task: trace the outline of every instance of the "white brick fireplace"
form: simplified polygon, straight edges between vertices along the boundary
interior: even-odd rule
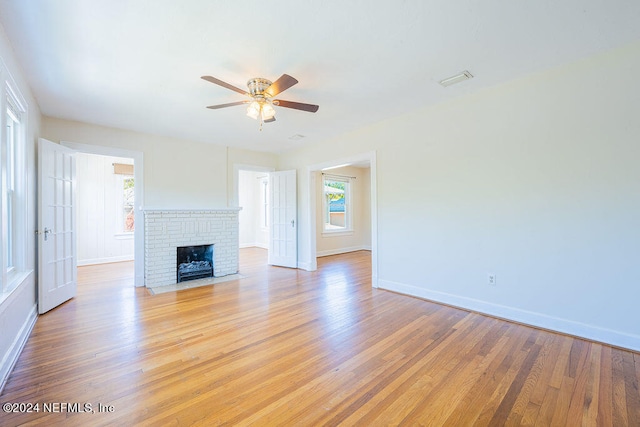
[[[238,273],[239,227],[238,216],[239,208],[203,210],[162,210],[148,209],[144,210],[145,232],[145,286],[152,287],[177,284],[177,247],[214,244],[213,255],[213,270],[214,278]]]

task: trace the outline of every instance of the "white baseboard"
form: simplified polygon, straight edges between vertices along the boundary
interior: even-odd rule
[[[15,338],[9,349],[2,359],[0,366],[0,395],[2,392],[7,380],[15,365],[28,339],[37,319],[37,304],[34,304],[18,334]]]
[[[298,269],[302,269],[306,271],[315,271],[317,268],[317,266],[314,266],[313,263],[309,262],[304,262],[298,261],[297,266]]]
[[[362,245],[364,246],[359,246],[340,248],[322,251],[317,251],[316,256],[319,257],[329,256],[357,251],[364,250],[371,250],[371,246],[366,246]]]
[[[495,317],[574,336],[636,351],[640,351],[640,336],[603,328],[543,314],[500,305],[474,299],[440,292],[378,278],[378,287],[384,289],[437,302],[488,315]]]
[[[93,265],[98,264],[102,264],[119,262],[128,261],[134,261],[134,255],[122,255],[124,256],[108,257],[98,258],[78,260],[77,262],[77,266]]]
[[[239,248],[243,248],[256,247],[264,249],[268,249],[268,245],[267,244],[257,243],[241,243],[240,245],[239,243]]]

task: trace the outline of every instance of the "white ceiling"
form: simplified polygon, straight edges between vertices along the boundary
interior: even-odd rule
[[[244,148],[277,152],[335,136],[373,122],[632,42],[640,39],[640,1],[634,0],[430,0],[273,1],[241,0],[0,0],[0,18],[44,115],[155,134]],[[204,106],[243,100],[242,95],[199,79],[208,74],[244,89],[249,77],[276,79],[285,72],[300,80],[278,98],[321,105],[315,114],[277,107],[277,120],[258,132],[258,122],[246,117],[243,105],[212,111]],[[445,89],[436,82],[466,69],[476,78]],[[288,139],[297,133],[306,137],[296,141]]]

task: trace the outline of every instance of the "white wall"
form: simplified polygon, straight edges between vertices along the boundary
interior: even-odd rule
[[[640,323],[637,319],[637,306],[640,299],[640,200],[639,135],[640,88],[635,77],[640,65],[640,42],[617,50],[505,84],[444,104],[388,120],[329,141],[282,155],[281,168],[297,167],[299,171],[299,200],[307,200],[308,178],[304,173],[306,166],[331,159],[331,152],[345,156],[377,150],[377,206],[379,284],[387,288],[621,346],[640,350]],[[308,204],[299,206],[300,231],[299,258],[308,262]],[[497,275],[497,286],[487,285],[487,273]]]
[[[326,172],[331,174],[354,177],[351,181],[351,202],[353,231],[348,233],[323,233],[323,225],[324,219],[323,202],[324,198],[322,172],[317,170],[316,175],[316,244],[317,256],[323,256],[349,252],[362,249],[371,250],[370,179],[370,168],[354,167],[345,167],[332,169]]]
[[[23,343],[26,339],[37,316],[35,273],[36,257],[34,231],[37,227],[36,212],[36,176],[35,149],[39,135],[41,117],[38,105],[32,95],[23,73],[16,59],[2,27],[0,25],[0,75],[2,84],[1,91],[4,97],[5,79],[12,79],[27,103],[26,136],[26,201],[27,207],[26,230],[24,235],[18,238],[24,239],[26,277],[11,293],[0,298],[0,392],[6,380],[11,368],[17,359]]]
[[[262,202],[262,178],[267,176],[266,172],[239,170],[239,205],[242,209],[239,214],[240,247],[255,247],[268,248],[268,229],[264,227],[261,223],[262,216],[261,211],[263,207]]]
[[[118,213],[119,202],[118,198],[122,199],[123,195],[121,176],[114,174],[113,163],[132,164],[134,159],[77,153],[76,157],[77,171],[77,259],[78,265],[84,265],[123,261],[134,259],[134,242],[132,233],[124,233],[119,224],[122,219]],[[137,222],[142,222],[143,218],[138,214]]]

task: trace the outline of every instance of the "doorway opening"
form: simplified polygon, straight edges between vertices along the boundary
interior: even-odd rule
[[[376,156],[374,151],[309,166],[309,194],[308,211],[309,225],[306,230],[309,256],[306,269],[313,271],[317,269],[317,258],[362,250],[371,250],[372,286],[377,288],[377,203]]]
[[[120,161],[107,161],[106,167],[111,170],[112,178],[122,183],[122,205],[119,201],[116,206],[106,206],[106,210],[112,209],[118,213],[117,224],[122,224],[122,233],[117,233],[122,241],[132,240],[133,248],[133,256],[134,286],[139,287],[145,286],[144,275],[144,223],[142,215],[142,209],[144,198],[144,174],[143,153],[136,151],[104,146],[62,141],[60,144],[73,150],[79,155],[95,155],[103,157],[124,159]],[[84,179],[80,176],[77,180],[78,188],[84,185]],[[114,173],[116,167],[113,163],[122,165],[118,167],[118,173]],[[117,180],[113,175],[118,175]],[[78,216],[82,211],[78,210]]]
[[[269,198],[268,173],[259,171],[240,170],[238,178],[238,197],[239,205],[242,209],[239,213],[239,248],[255,247],[264,249],[268,249],[269,237]]]
[[[271,168],[249,165],[243,165],[235,164],[234,169],[234,186],[233,197],[229,205],[240,207],[239,218],[239,249],[246,249],[244,256],[254,252],[268,252],[269,242],[269,217],[270,213],[269,198],[269,173],[275,170]],[[258,256],[252,258],[264,260],[264,265],[267,265],[267,256]]]
[[[143,222],[135,214],[135,192],[134,159],[130,158],[98,155],[76,152],[77,208],[76,226],[77,230],[77,266],[82,266],[131,261],[135,260],[135,232],[136,222]]]

